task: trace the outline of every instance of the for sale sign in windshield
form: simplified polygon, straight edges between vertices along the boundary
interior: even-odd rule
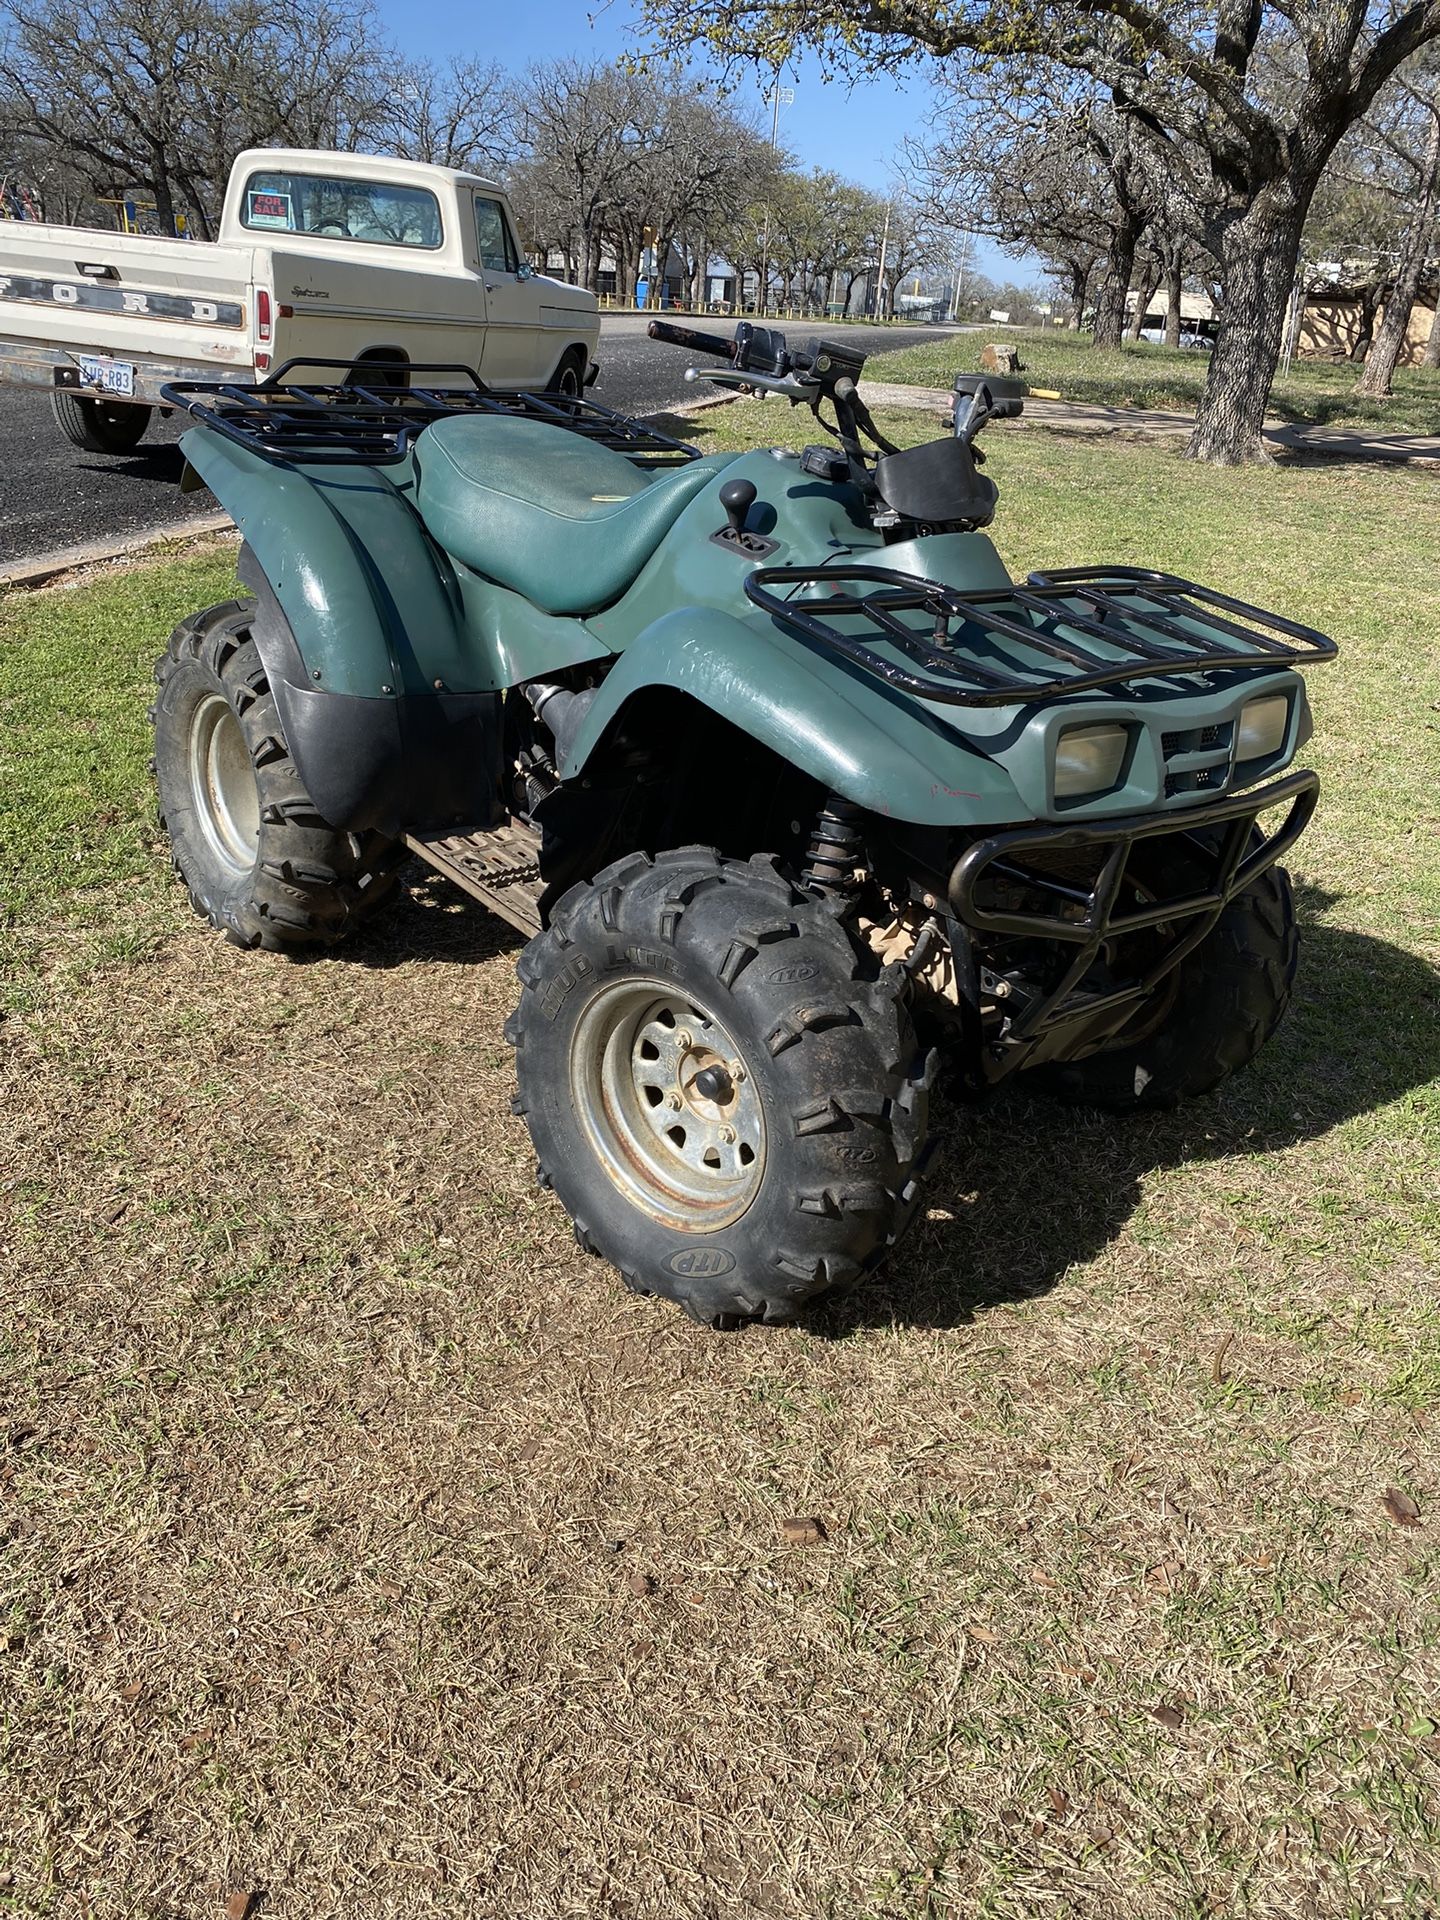
[[[253,228],[268,228],[293,231],[292,198],[290,193],[250,189],[247,194],[248,206],[246,224]]]

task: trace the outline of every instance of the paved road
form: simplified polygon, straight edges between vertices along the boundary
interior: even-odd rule
[[[182,497],[176,489],[182,465],[176,444],[184,425],[180,419],[158,420],[133,455],[117,457],[89,455],[65,442],[53,422],[45,392],[0,386],[0,565],[101,538],[135,536],[216,512],[216,504],[207,491]],[[683,381],[688,357],[679,349],[650,341],[639,317],[615,316],[603,319],[599,355],[603,371],[594,397],[622,411],[645,414],[704,396],[707,387]],[[933,329],[845,329],[845,337],[876,351],[934,337]],[[798,325],[791,330],[798,340],[810,337],[814,326]],[[717,332],[727,331],[724,321],[711,322]]]

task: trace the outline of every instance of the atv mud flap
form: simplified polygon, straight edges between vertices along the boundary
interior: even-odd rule
[[[1058,985],[1015,1009],[983,1053],[986,1079],[997,1080],[1017,1069],[1096,1047],[1118,1031],[1159,983],[1210,933],[1227,903],[1285,854],[1303,832],[1318,802],[1318,775],[1301,770],[1271,785],[1186,812],[1127,816],[1103,821],[1018,828],[989,836],[967,847],[952,871],[947,894],[955,918],[975,933],[1066,942],[1075,949]],[[1138,842],[1169,835],[1185,841],[1188,850],[1210,863],[1206,883],[1198,890],[1120,906],[1129,857]],[[1080,990],[1107,942],[1152,928],[1169,934],[1168,942],[1145,974],[1103,994]],[[1013,912],[980,903],[980,884],[991,874],[1055,898],[1055,912]],[[1100,850],[1099,873],[1088,888],[1069,885],[1029,864],[1035,856],[1078,849]],[[1259,815],[1288,804],[1283,822],[1256,846],[1251,844]]]

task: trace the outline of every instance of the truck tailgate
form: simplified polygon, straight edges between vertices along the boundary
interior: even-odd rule
[[[254,249],[18,222],[0,225],[0,338],[58,351],[61,361],[71,352],[99,354],[142,364],[155,358],[168,365],[220,363],[221,366],[247,367],[252,364],[249,305]],[[45,361],[55,364],[56,352],[41,352]]]

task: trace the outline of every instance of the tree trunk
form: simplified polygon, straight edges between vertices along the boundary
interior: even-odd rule
[[[1183,278],[1179,254],[1177,250],[1171,257],[1166,267],[1165,284],[1167,303],[1164,333],[1164,345],[1169,348],[1178,348],[1180,343],[1181,323],[1181,304],[1183,292]]]
[[[1126,316],[1126,296],[1129,288],[1139,234],[1136,223],[1128,213],[1120,212],[1112,230],[1107,251],[1104,277],[1096,305],[1092,345],[1096,348],[1117,348],[1121,346]]]
[[[157,165],[152,183],[155,200],[157,221],[161,234],[173,237],[175,233],[175,203],[168,174],[162,166]]]
[[[1346,355],[1353,364],[1361,364],[1366,360],[1374,340],[1376,313],[1382,297],[1387,290],[1385,282],[1369,282],[1362,288],[1360,317],[1356,337]]]
[[[1083,323],[1085,303],[1092,269],[1090,264],[1071,261],[1066,264],[1066,277],[1069,283],[1070,296],[1074,311],[1071,326],[1078,329]]]
[[[1394,373],[1407,341],[1410,319],[1425,265],[1440,172],[1440,110],[1432,109],[1419,185],[1419,197],[1404,239],[1398,270],[1387,297],[1380,325],[1356,388],[1357,395],[1381,399],[1390,397]]]
[[[1135,309],[1127,328],[1127,336],[1132,342],[1140,339],[1148,309],[1160,284],[1161,272],[1159,266],[1147,261],[1145,271],[1139,286]]]
[[[1440,368],[1440,283],[1437,283],[1436,296],[1436,308],[1433,316],[1426,346],[1422,358],[1422,366],[1428,369]]]
[[[1219,243],[1226,306],[1186,455],[1193,459],[1232,465],[1269,458],[1263,438],[1264,417],[1278,361],[1288,297],[1293,284],[1302,229],[1315,183],[1292,176],[1262,189],[1242,215],[1229,222]]]

